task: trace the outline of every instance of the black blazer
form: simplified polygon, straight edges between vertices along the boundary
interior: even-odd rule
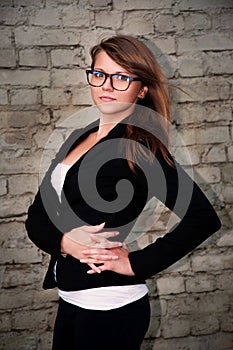
[[[152,162],[141,159],[134,173],[129,167],[125,155],[124,135],[126,126],[122,122],[117,125],[89,151],[78,160],[69,170],[65,180],[60,203],[57,194],[51,184],[51,174],[58,163],[62,161],[69,152],[91,132],[98,130],[97,122],[87,127],[73,132],[57,154],[45,176],[32,204],[29,208],[26,223],[26,228],[30,239],[41,249],[52,256],[43,286],[45,288],[52,288],[56,286],[67,291],[116,285],[126,285],[144,283],[146,279],[168,267],[183,257],[220,228],[221,224],[211,204],[197,185],[177,163],[172,166],[166,162],[160,151],[157,151]],[[63,234],[74,228],[85,224],[94,225],[106,222],[105,228],[120,231],[120,235],[114,239],[123,241],[127,236],[145,205],[153,195],[157,198],[180,217],[180,222],[162,237],[143,249],[129,253],[129,258],[135,276],[126,276],[109,271],[105,271],[100,274],[90,275],[86,273],[89,267],[70,256],[63,257],[60,253],[60,245]],[[54,278],[53,267],[57,260],[56,282]]]

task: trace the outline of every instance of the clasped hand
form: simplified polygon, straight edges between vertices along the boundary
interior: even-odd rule
[[[109,241],[108,238],[117,236],[120,233],[116,231],[98,233],[103,229],[105,224],[93,226],[84,226],[76,228],[63,235],[61,246],[62,253],[71,255],[75,258],[80,260],[80,262],[87,264],[92,268],[86,272],[90,274],[99,273],[103,271],[108,270],[127,275],[134,275],[128,258],[129,250],[125,243]],[[100,266],[96,266],[95,264],[101,264]]]

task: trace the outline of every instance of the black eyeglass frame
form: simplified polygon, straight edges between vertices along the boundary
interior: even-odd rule
[[[93,70],[86,70],[87,80],[89,84],[90,85],[94,87],[99,87],[103,86],[109,76],[110,80],[110,82],[113,89],[119,91],[126,91],[129,87],[131,83],[131,82],[136,81],[141,81],[141,79],[139,78],[133,78],[129,76],[122,74],[117,73],[111,74],[106,73],[101,71]],[[127,88],[123,89],[117,89],[113,86],[113,82],[112,78],[115,76],[122,76],[126,78],[127,78],[128,85]],[[93,74],[94,72],[103,74],[104,76],[105,77],[103,82],[99,85],[95,85],[91,83],[90,82],[89,78],[89,74]]]

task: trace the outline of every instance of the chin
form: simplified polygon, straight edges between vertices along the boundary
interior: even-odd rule
[[[112,116],[116,115],[117,116],[122,114],[126,116],[129,114],[130,114],[134,107],[134,104],[123,102],[109,102],[107,103],[101,103],[97,105],[97,107],[102,114],[108,116],[112,115]]]

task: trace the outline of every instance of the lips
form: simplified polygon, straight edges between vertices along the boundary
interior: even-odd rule
[[[112,102],[116,100],[116,99],[109,96],[100,96],[100,100],[103,102]]]

